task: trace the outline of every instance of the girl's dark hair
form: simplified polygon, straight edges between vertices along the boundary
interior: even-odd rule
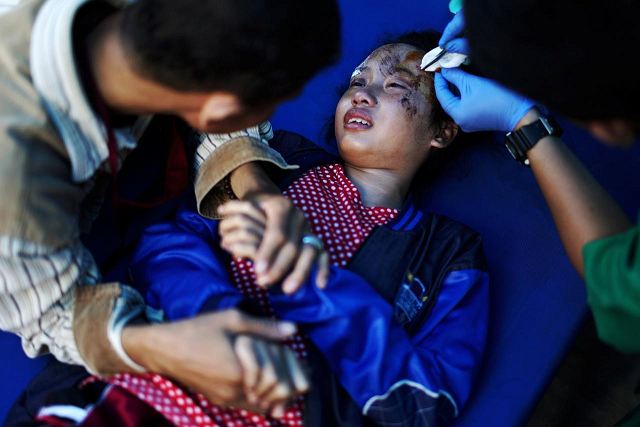
[[[433,150],[414,178],[414,186],[417,190],[432,182],[460,153],[466,146],[470,137],[459,129],[457,136],[451,144],[445,148]],[[376,48],[383,45],[400,43],[408,44],[426,52],[438,46],[441,33],[431,30],[413,31],[397,35],[384,35],[377,44]],[[448,122],[452,121],[435,98],[430,118],[435,128],[440,129]],[[326,142],[330,145],[335,145],[335,119],[333,115],[324,128]],[[343,94],[348,86],[348,82],[335,89],[339,96]],[[375,48],[368,51],[372,52]]]

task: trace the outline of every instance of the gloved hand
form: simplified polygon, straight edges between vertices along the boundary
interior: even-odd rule
[[[436,73],[434,83],[437,98],[445,111],[460,127],[464,132],[485,131],[496,131],[511,132],[524,115],[536,104],[532,100],[503,87],[494,81],[467,73],[459,69],[446,69],[442,68],[441,73]],[[452,92],[448,83],[453,84],[459,91],[459,97]]]
[[[467,39],[461,37],[466,27],[464,14],[464,10],[462,10],[456,14],[446,27],[439,42],[441,48],[451,52],[469,55],[468,43]]]

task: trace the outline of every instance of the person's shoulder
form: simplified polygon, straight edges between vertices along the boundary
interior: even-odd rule
[[[0,53],[0,69],[4,68],[6,72],[9,71],[9,76],[15,77],[14,73],[26,74],[24,72],[29,70],[29,59],[31,38],[31,34],[36,17],[45,1],[43,0],[33,0],[31,1],[22,1],[15,5],[0,15]],[[5,75],[3,79],[9,78]]]

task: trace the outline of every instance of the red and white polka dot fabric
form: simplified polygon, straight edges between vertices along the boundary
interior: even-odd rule
[[[346,266],[353,254],[375,226],[387,223],[397,215],[398,210],[389,208],[377,207],[365,207],[362,203],[359,191],[346,176],[342,165],[337,164],[314,168],[295,181],[283,194],[302,210],[311,223],[313,231],[317,236],[321,238],[329,254],[332,263],[339,266]]]
[[[302,210],[311,223],[313,232],[322,239],[334,265],[345,266],[375,225],[385,224],[397,215],[398,210],[378,207],[366,207],[362,204],[359,192],[346,176],[342,164],[315,167],[295,181],[283,194]],[[189,392],[169,380],[154,374],[122,374],[107,380],[113,384],[123,387],[156,409],[177,426],[218,427],[294,427],[303,425],[304,400],[300,397],[287,409],[283,418],[275,419],[234,408],[222,408],[211,405],[200,395]],[[234,284],[244,295],[257,300],[267,316],[273,316],[267,292],[256,284],[252,261],[235,259],[231,262],[230,269]],[[296,335],[286,343],[299,358],[306,357],[305,337]]]

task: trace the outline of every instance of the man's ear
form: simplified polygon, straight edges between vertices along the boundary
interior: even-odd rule
[[[234,94],[226,92],[213,92],[206,100],[201,111],[201,123],[220,122],[225,120],[241,112],[243,108],[243,104],[240,98]]]
[[[444,148],[448,146],[455,138],[458,132],[459,128],[453,121],[449,120],[450,121],[445,121],[444,126],[440,129],[431,142],[431,146],[435,148]]]

